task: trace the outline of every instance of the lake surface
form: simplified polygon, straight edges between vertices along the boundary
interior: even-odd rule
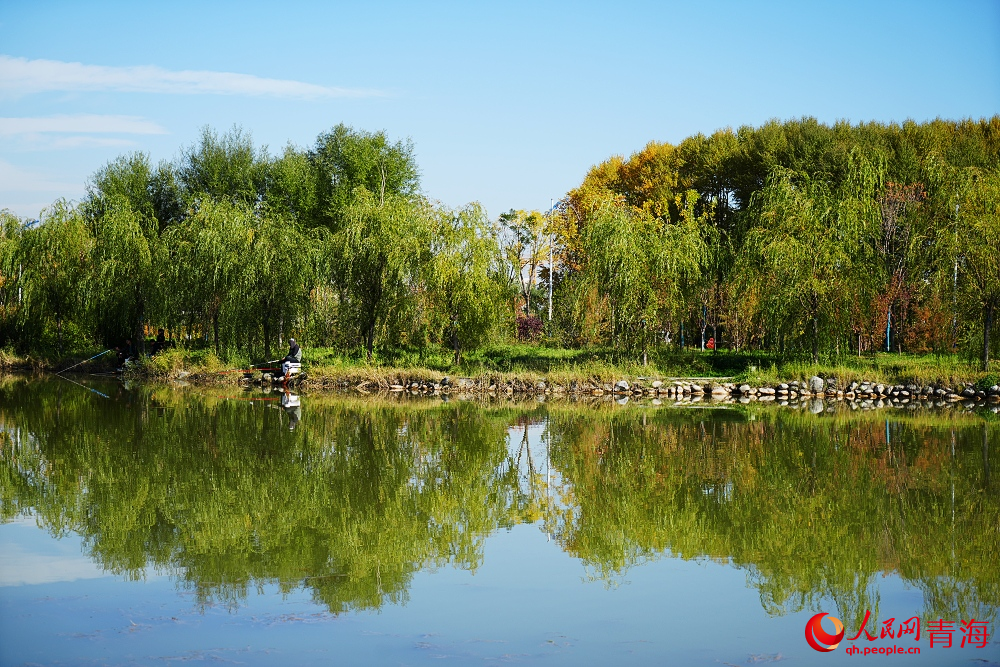
[[[910,409],[809,411],[762,405],[676,408],[631,402],[626,405],[359,397],[180,388],[8,378],[0,384],[0,665],[120,665],[228,663],[248,665],[419,664],[664,665],[851,664],[848,648],[920,647],[920,655],[875,656],[902,665],[1000,665],[1000,645],[994,635],[1000,601],[1000,487],[997,469],[1000,423],[992,411]],[[868,632],[824,655],[809,647],[803,629],[821,611],[844,621],[848,639],[858,631],[868,610]],[[985,621],[989,636],[978,646],[962,646],[962,621]],[[922,635],[879,638],[880,630],[916,616]],[[928,644],[931,623],[952,621],[952,648]]]

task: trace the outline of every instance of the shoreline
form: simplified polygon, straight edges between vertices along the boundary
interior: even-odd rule
[[[685,369],[624,367],[608,364],[585,366],[555,364],[548,371],[520,369],[507,372],[472,367],[446,370],[418,366],[398,367],[348,362],[310,364],[287,386],[302,390],[352,392],[362,395],[381,393],[543,396],[640,397],[681,402],[788,402],[816,399],[862,403],[866,401],[905,404],[909,402],[966,403],[1000,406],[1000,374],[964,367],[953,360],[913,357],[896,360],[871,359],[870,367],[828,363],[809,365],[794,359],[780,361],[764,372],[752,365],[735,375],[671,375]],[[198,358],[185,351],[167,355],[142,358],[117,376],[127,381],[212,387],[257,385],[268,386],[260,371],[249,372],[210,356]],[[46,376],[59,374],[53,360],[0,354],[0,372]],[[64,377],[115,376],[114,366],[103,359],[65,373]],[[72,365],[76,360],[66,357],[57,366]]]
[[[539,401],[568,400],[574,402],[603,403],[648,400],[653,405],[670,404],[677,407],[744,405],[754,403],[806,408],[817,414],[840,404],[853,409],[962,407],[967,409],[988,408],[1000,415],[1000,385],[978,390],[972,382],[952,387],[940,385],[889,384],[853,381],[839,386],[836,379],[814,376],[808,380],[794,380],[755,387],[745,383],[703,378],[677,378],[655,379],[648,377],[612,380],[599,378],[579,379],[557,382],[542,374],[513,376],[502,374],[487,374],[476,377],[453,377],[425,369],[411,369],[377,373],[377,369],[356,369],[338,374],[325,373],[315,377],[306,374],[284,386],[292,392],[347,394],[359,396],[391,395],[453,398],[457,400],[532,399]],[[180,371],[166,375],[124,374],[122,380],[182,387],[244,387],[279,388],[283,386],[263,380],[259,375],[228,375]],[[118,377],[105,373],[65,373],[66,378],[86,376],[103,378]],[[45,377],[59,375],[49,370],[29,374]]]

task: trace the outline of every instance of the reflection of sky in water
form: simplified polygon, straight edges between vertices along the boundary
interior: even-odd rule
[[[988,481],[986,430],[978,423],[952,437],[938,422],[844,421],[824,432],[823,417],[708,411],[657,411],[633,404],[607,412],[522,407],[491,412],[474,405],[337,403],[338,399],[305,396],[301,423],[290,432],[288,412],[274,394],[228,396],[216,403],[192,396],[116,392],[114,401],[52,392],[26,396],[0,391],[0,413],[14,437],[0,455],[12,484],[8,516],[33,510],[70,529],[38,528],[32,516],[0,525],[0,664],[143,664],[178,661],[254,664],[764,664],[788,658],[803,664],[851,664],[843,651],[819,657],[803,641],[804,622],[819,609],[839,616],[838,603],[875,604],[877,620],[919,615],[935,595],[940,609],[963,596],[995,614],[990,548],[996,486]],[[997,642],[984,649],[928,649],[903,661],[933,664],[1000,660]],[[832,530],[818,531],[811,523],[818,513]],[[860,571],[862,596],[850,597]],[[337,604],[357,611],[331,614]],[[119,569],[105,572],[96,558]]]
[[[34,517],[26,517],[0,526],[0,586],[13,586],[27,584],[42,584],[72,581],[110,576],[88,558],[82,554],[80,538],[74,534],[60,540],[53,540],[46,531],[38,530]]]
[[[168,577],[152,577],[139,583],[112,576],[92,581],[73,573],[84,569],[75,535],[60,541],[24,523],[0,528],[5,551],[41,557],[77,550],[76,557],[59,556],[71,569],[58,583],[39,581],[32,565],[20,578],[36,577],[30,585],[8,586],[0,594],[0,663],[7,665],[30,661],[87,665],[234,661],[240,664],[547,664],[558,665],[649,664],[767,664],[777,657],[811,665],[819,658],[802,640],[803,627],[812,610],[769,618],[742,571],[713,561],[666,558],[631,568],[615,587],[589,579],[585,568],[546,538],[536,525],[520,525],[487,538],[483,564],[474,572],[448,567],[415,575],[405,605],[386,605],[379,611],[333,616],[300,589],[283,596],[272,584],[250,594],[237,611],[214,606],[199,610],[190,593],[179,592]],[[905,619],[920,610],[923,595],[892,576],[878,580],[884,613]],[[996,643],[986,649],[926,649],[924,655],[903,657],[907,664],[948,665],[972,659],[1000,659]],[[850,664],[853,659],[839,651],[822,657],[823,664]],[[91,566],[89,576],[103,576]]]

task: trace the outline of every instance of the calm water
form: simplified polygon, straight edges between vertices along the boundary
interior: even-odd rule
[[[922,655],[878,656],[874,662],[986,665],[1000,663],[1000,645],[993,636],[1000,606],[1000,485],[996,480],[1000,430],[996,415],[958,410],[808,411],[759,406],[678,409],[631,403],[624,406],[359,398],[174,389],[0,379],[0,664],[61,665],[228,663],[251,665],[408,664],[684,665],[852,664],[845,647],[920,646]],[[805,641],[805,622],[819,610],[843,620],[851,637],[867,612],[876,636],[884,621],[922,618],[922,638],[845,641],[832,653],[818,654]],[[986,647],[961,647],[960,621],[972,618],[989,623]],[[927,627],[936,618],[954,622],[953,648],[929,647]]]

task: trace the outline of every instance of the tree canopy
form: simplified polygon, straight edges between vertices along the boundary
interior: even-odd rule
[[[168,336],[186,347],[210,346],[219,354],[264,355],[289,336],[374,360],[409,349],[446,348],[457,362],[465,350],[494,341],[544,337],[546,344],[608,346],[635,360],[680,346],[704,345],[709,329],[718,346],[813,357],[880,350],[949,353],[961,351],[988,364],[997,357],[998,191],[1000,180],[1000,116],[978,120],[826,125],[808,117],[695,135],[675,144],[653,141],[631,156],[614,156],[590,169],[581,182],[546,212],[512,209],[492,219],[475,202],[453,209],[422,194],[413,142],[340,124],[319,135],[311,147],[287,146],[274,156],[239,127],[221,134],[209,128],[174,161],[154,165],[144,153],[124,154],[94,172],[82,203],[57,203],[36,222],[4,214],[0,242],[0,345],[63,350],[67,330],[74,345],[114,345],[164,326]]]

